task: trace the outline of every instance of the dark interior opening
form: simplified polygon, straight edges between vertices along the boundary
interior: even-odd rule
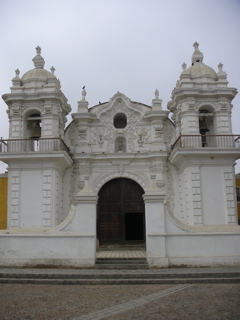
[[[119,114],[116,114],[113,120],[114,127],[118,129],[125,128],[127,124],[127,119],[126,115],[122,113],[117,113]]]
[[[144,240],[144,213],[126,213],[125,216],[125,233],[126,239],[127,241],[131,240]]]

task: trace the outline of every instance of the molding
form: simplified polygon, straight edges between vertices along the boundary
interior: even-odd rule
[[[166,196],[167,195],[155,192],[146,192],[143,196],[144,202],[147,203],[164,203]]]

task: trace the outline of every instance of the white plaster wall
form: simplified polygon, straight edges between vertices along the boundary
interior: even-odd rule
[[[152,202],[154,203],[145,203],[145,207],[146,227],[146,234],[148,235],[152,234],[161,233],[165,232],[165,225],[164,212],[163,203],[158,202],[158,203]]]
[[[0,235],[0,266],[8,265],[17,266],[25,265],[23,266],[48,265],[53,265],[60,266],[58,265],[77,266],[88,267],[95,264],[95,256],[90,255],[89,252],[95,252],[95,243],[94,238],[91,242],[92,237],[86,236],[82,236],[78,234],[66,235],[27,235]]]
[[[196,234],[171,234],[167,235],[166,240],[166,254],[169,260],[171,266],[171,260],[173,264],[179,265],[184,264],[188,266],[201,266],[234,265],[239,265],[240,261],[240,248],[238,244],[240,240],[240,233],[235,233],[229,234],[225,233],[204,233]]]
[[[20,180],[20,192],[21,196],[20,205],[20,219],[19,228],[39,228],[43,226],[43,206],[42,201],[43,197],[42,192],[42,176],[41,171],[29,170],[22,170]]]
[[[167,266],[165,240],[165,216],[164,203],[165,195],[161,194],[157,191],[153,192],[147,191],[143,196],[145,203],[145,208],[146,230],[146,238],[147,258],[149,265],[152,266],[157,263],[163,266]]]
[[[227,223],[227,216],[225,190],[223,182],[223,176],[222,167],[215,167],[200,167],[201,181],[202,205],[203,223],[204,225],[225,224]]]
[[[66,235],[55,234],[53,235],[4,235],[0,234],[0,266],[30,266],[43,265],[47,266],[54,265],[89,267],[95,265],[95,259],[91,254],[96,250],[94,239],[90,236],[82,236],[78,234]],[[174,233],[176,234],[158,235],[152,235],[150,240],[155,248],[155,254],[147,257],[151,267],[184,266],[229,266],[240,265],[240,249],[239,245],[240,237],[240,233],[214,233],[208,233],[184,234]]]

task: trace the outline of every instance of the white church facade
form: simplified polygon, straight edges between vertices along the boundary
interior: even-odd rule
[[[163,110],[157,89],[151,106],[132,101],[122,93],[118,92],[107,102],[89,108],[84,87],[77,112],[72,114],[72,121],[65,129],[66,117],[72,110],[61,90],[60,82],[54,74],[54,68],[50,72],[44,69],[44,60],[41,55],[41,49],[37,47],[37,55],[33,58],[34,68],[20,77],[17,69],[10,92],[2,96],[8,107],[9,125],[9,138],[1,141],[0,160],[8,164],[8,228],[0,231],[0,266],[24,266],[45,265],[91,267],[95,266],[97,250],[103,246],[145,244],[148,264],[152,267],[240,265],[240,228],[237,224],[237,213],[234,165],[240,154],[240,137],[232,134],[231,119],[232,101],[237,93],[235,88],[228,87],[227,76],[219,63],[217,72],[203,63],[203,56],[195,42],[192,64],[188,69],[185,65],[167,106],[169,110]]]

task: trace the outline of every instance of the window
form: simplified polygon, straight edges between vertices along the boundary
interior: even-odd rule
[[[118,113],[114,116],[113,123],[115,128],[120,129],[125,128],[127,124],[127,118],[125,114],[123,113]]]

